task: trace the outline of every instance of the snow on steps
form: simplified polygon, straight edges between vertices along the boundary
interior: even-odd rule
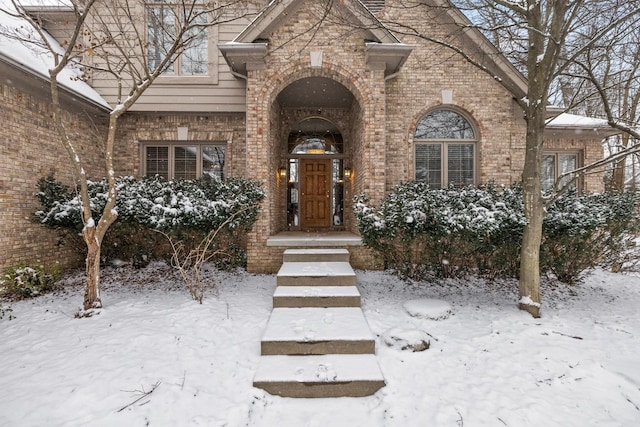
[[[350,255],[347,249],[286,249],[283,254],[283,262],[306,262],[313,261],[336,262],[349,262],[350,258]]]
[[[263,389],[272,394],[288,397],[357,397],[371,395],[386,384],[375,357],[375,342],[360,306],[360,294],[356,286],[355,273],[349,263],[349,252],[344,249],[289,249],[284,251],[283,264],[277,276],[277,287],[273,297],[274,307],[262,340],[260,363],[254,379],[254,386]]]
[[[279,271],[276,278],[278,286],[356,286],[356,278],[355,273],[349,262],[319,261],[317,262],[284,262]]]
[[[275,308],[272,313],[263,336],[261,346],[262,355],[307,355],[330,354],[366,354],[375,352],[375,343],[362,311],[359,307],[339,307],[337,308]]]
[[[286,307],[296,308],[307,307],[360,307],[361,300],[361,296],[356,286],[278,286],[273,296],[273,308]]]
[[[261,388],[272,394],[288,397],[359,397],[371,395],[386,384],[374,354],[368,355],[330,355],[308,356],[262,356],[254,380],[254,386]]]

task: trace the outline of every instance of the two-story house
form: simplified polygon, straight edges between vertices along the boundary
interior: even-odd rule
[[[364,1],[259,0],[252,15],[207,28],[121,120],[116,151],[116,174],[141,176],[158,174],[168,178],[196,178],[203,175],[251,177],[262,182],[268,192],[260,217],[247,238],[248,270],[271,273],[280,265],[283,248],[294,246],[348,246],[355,267],[369,267],[372,261],[366,249],[361,247],[352,210],[352,196],[364,193],[378,201],[399,182],[423,180],[435,187],[496,181],[507,185],[520,180],[524,160],[525,120],[515,99],[526,94],[526,79],[478,30],[459,30],[468,20],[458,9],[437,7],[435,2],[417,2],[409,8],[394,0]],[[37,259],[47,260],[66,257],[64,246],[56,245],[56,237],[28,219],[38,205],[33,196],[37,179],[51,172],[69,181],[65,152],[60,148],[48,119],[46,74],[32,65],[33,56],[13,54],[11,43],[0,43],[0,111],[3,125],[0,129],[0,252],[4,253],[0,267]],[[95,72],[87,82],[64,83],[66,118],[89,161],[91,176],[104,176],[97,133],[104,131],[104,118],[117,99],[117,87],[111,79]],[[563,114],[547,126],[542,185],[550,186],[559,174],[602,158],[602,139],[611,133],[604,122]],[[481,71],[450,49],[418,37],[400,36],[382,22],[402,22],[420,33],[444,39],[484,61],[489,73]],[[62,44],[69,12],[64,8],[38,5],[29,9]],[[152,42],[160,36],[155,21],[164,8],[176,7],[169,1],[138,2],[143,11],[140,28]],[[602,191],[602,172],[582,177],[576,184],[585,191]],[[157,52],[149,51],[147,59],[153,61]]]

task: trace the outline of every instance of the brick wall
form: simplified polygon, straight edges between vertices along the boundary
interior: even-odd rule
[[[240,113],[178,114],[152,114],[130,113],[121,117],[115,150],[116,175],[130,175],[139,177],[142,171],[140,142],[178,142],[178,127],[188,127],[187,140],[200,142],[213,141],[226,141],[225,172],[226,176],[251,177],[251,171],[247,172],[246,164],[245,125],[245,115]]]
[[[346,159],[356,172],[352,188],[347,184],[346,197],[350,198],[354,192],[365,192],[376,195],[382,195],[384,191],[385,159],[384,122],[384,86],[383,71],[366,71],[363,37],[350,27],[338,24],[339,19],[329,19],[324,22],[321,30],[317,32],[308,30],[314,27],[321,15],[321,2],[308,2],[269,36],[270,53],[267,58],[266,69],[249,69],[247,85],[247,162],[252,165],[252,173],[264,183],[269,192],[269,199],[248,240],[249,269],[253,271],[271,271],[273,267],[274,251],[264,246],[269,236],[283,230],[284,200],[282,183],[278,182],[276,171],[283,163],[290,122],[285,112],[281,112],[276,100],[277,95],[290,84],[300,79],[310,77],[322,77],[331,79],[343,85],[353,94],[355,101],[350,114],[346,115],[349,121],[344,123],[344,135],[349,141],[345,145]],[[310,58],[311,51],[323,51],[322,67],[311,69]],[[348,215],[346,228],[355,228],[353,221]]]
[[[401,182],[414,179],[414,148],[413,133],[420,118],[432,110],[443,107],[452,108],[464,115],[474,127],[478,138],[477,149],[476,178],[480,183],[491,180],[508,184],[518,179],[522,164],[512,162],[512,150],[521,150],[524,154],[524,122],[518,124],[518,112],[514,107],[513,96],[507,91],[491,76],[480,71],[449,49],[417,38],[404,37],[402,41],[416,46],[399,76],[387,83],[387,190]],[[437,16],[438,11],[431,11],[423,6],[410,8],[394,7],[395,2],[387,2],[387,6],[382,12],[385,18],[405,22],[421,32],[465,47],[448,34],[448,29],[441,24]],[[511,145],[515,141],[522,141],[522,148],[517,144]]]
[[[603,150],[601,136],[594,134],[581,132],[577,134],[566,131],[554,133],[553,138],[545,139],[544,149],[561,152],[564,151],[576,152],[580,155],[583,165],[589,165],[603,158]],[[604,191],[604,168],[599,168],[591,171],[582,177],[579,181],[581,189],[588,192],[600,192]]]
[[[45,97],[41,98],[20,91],[3,83],[0,87],[0,152],[0,268],[22,264],[42,263],[46,265],[58,263],[64,266],[75,265],[82,261],[83,253],[67,241],[60,241],[59,234],[33,221],[33,213],[41,207],[35,196],[37,180],[51,173],[67,185],[73,185],[72,172],[67,153],[60,143],[52,125],[50,104]],[[65,112],[63,119],[70,136],[76,145],[79,157],[83,160],[85,169],[90,177],[104,176],[101,143],[96,135],[97,129],[105,130],[99,118],[88,118],[86,114],[79,112]]]
[[[468,118],[478,134],[477,153],[477,181],[481,183],[491,181],[507,185],[520,180],[524,163],[526,124],[521,109],[514,100],[512,95],[491,76],[481,71],[447,48],[416,38],[404,37],[402,41],[416,46],[399,76],[387,83],[386,142],[387,191],[401,182],[414,179],[415,167],[413,133],[420,118],[431,110],[443,107],[456,109]],[[382,13],[382,18],[406,23],[423,34],[427,34],[459,46],[464,47],[439,21],[438,15],[443,11],[429,9],[414,2],[400,2],[388,1]],[[603,157],[600,138],[595,135],[559,134],[547,132],[544,149],[571,149],[581,151],[585,165]],[[603,174],[599,172],[585,178],[583,188],[588,191],[603,191]],[[443,96],[444,91],[451,95],[450,100]]]

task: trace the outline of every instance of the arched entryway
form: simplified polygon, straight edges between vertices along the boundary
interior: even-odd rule
[[[279,114],[279,127],[277,144],[280,161],[283,166],[281,180],[279,209],[286,221],[281,222],[281,230],[301,230],[305,231],[344,230],[345,226],[345,206],[346,195],[350,192],[349,182],[345,180],[345,169],[349,173],[351,156],[357,123],[360,119],[360,108],[353,95],[345,86],[327,77],[307,77],[295,81],[282,90],[273,103]]]

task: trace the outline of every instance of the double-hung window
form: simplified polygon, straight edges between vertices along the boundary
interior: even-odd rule
[[[580,157],[579,152],[566,152],[560,151],[556,152],[550,151],[545,151],[542,158],[541,177],[541,187],[543,191],[548,191],[553,189],[557,179],[560,178],[558,184],[558,188],[562,188],[569,184],[568,189],[578,189],[577,182],[573,180],[574,176],[570,173],[579,167]]]
[[[193,179],[201,177],[224,179],[225,143],[193,143],[183,144],[175,143],[157,144],[143,144],[144,176],[150,176],[159,175],[166,179]]]
[[[439,109],[425,115],[418,122],[414,136],[415,152],[415,180],[428,183],[432,188],[441,188],[452,184],[459,185],[469,185],[475,183],[476,170],[476,146],[477,140],[475,131],[467,119],[458,112],[447,109]]]
[[[147,3],[147,33],[148,45],[147,58],[149,70],[154,70],[159,66],[167,55],[177,36],[181,27],[188,21],[188,28],[182,36],[182,40],[186,46],[175,60],[164,72],[164,76],[207,76],[210,72],[209,30],[207,26],[207,15],[203,9],[195,8],[183,8],[169,0],[156,0]]]

